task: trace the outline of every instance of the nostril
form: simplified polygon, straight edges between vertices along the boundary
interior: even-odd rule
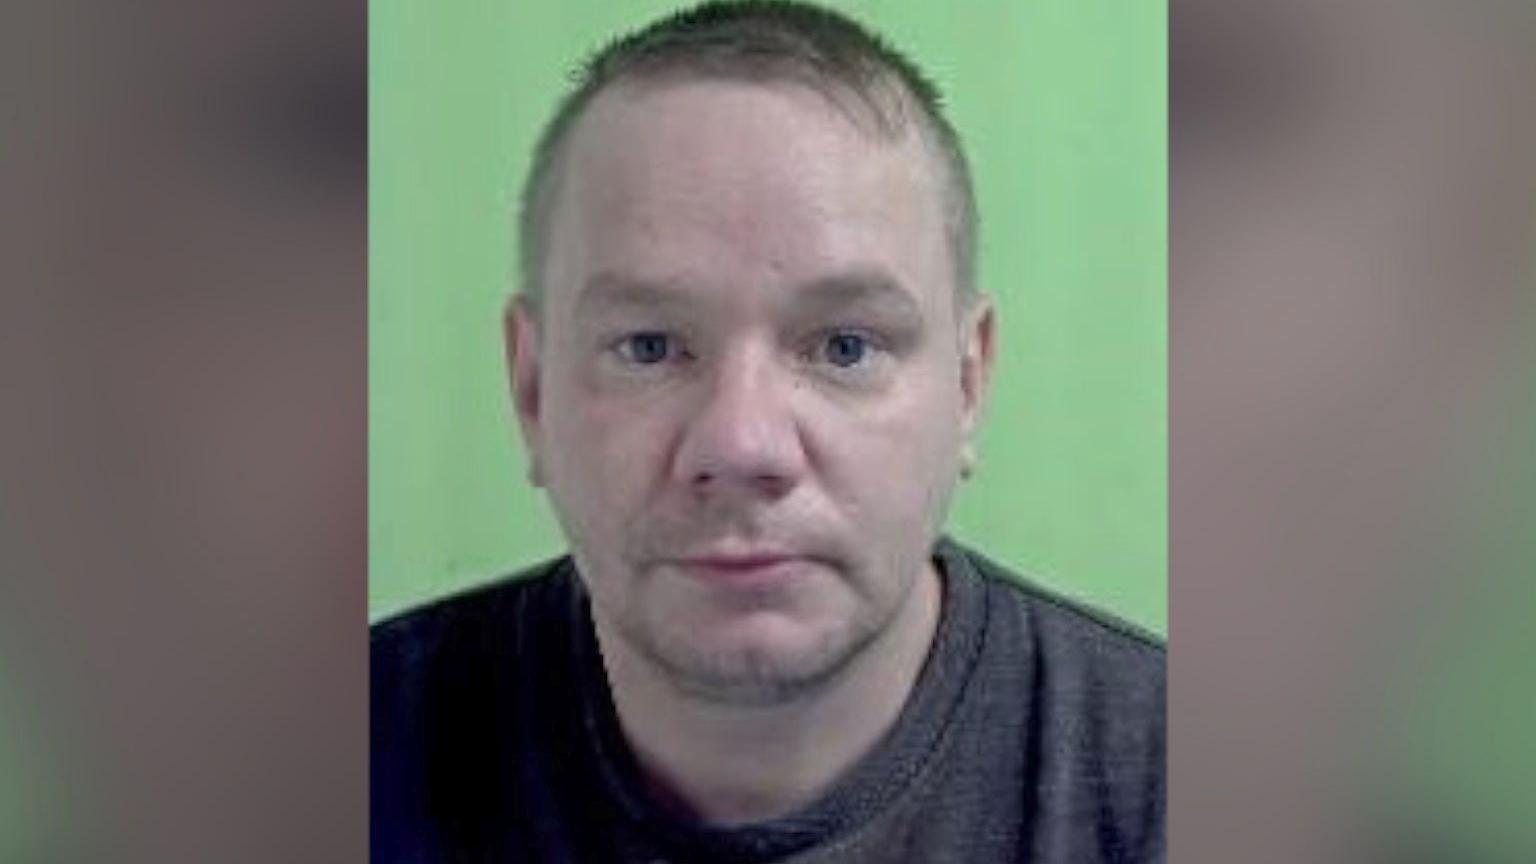
[[[778,496],[784,494],[793,485],[793,481],[784,473],[773,471],[743,472],[739,474],[711,470],[695,472],[691,477],[690,485],[694,492],[701,495],[727,494],[729,488],[735,486],[739,492],[753,491],[749,493],[756,496]]]

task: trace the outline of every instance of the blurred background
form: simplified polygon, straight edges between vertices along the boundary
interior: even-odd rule
[[[1521,862],[1536,860],[1536,687],[1536,543],[1536,312],[1533,10],[1527,1],[1175,0],[1169,9],[1168,363],[1172,861]],[[8,5],[0,31],[7,115],[0,127],[0,792],[0,861],[348,861],[366,858],[365,624],[369,615],[368,432],[367,7],[334,2],[88,4],[59,0]],[[1074,13],[1033,1],[1012,12],[1037,22]],[[1071,80],[1019,82],[1048,99]],[[1037,60],[998,55],[998,77]],[[931,65],[944,55],[898,31]],[[984,469],[1007,447],[983,440]],[[517,459],[505,450],[501,469],[515,486]],[[1093,21],[1115,32],[1117,9]],[[1007,181],[983,175],[983,196]]]
[[[1399,0],[1177,0],[1170,9],[1170,451],[1172,858],[1182,861],[1315,862],[1536,862],[1536,545],[1536,339],[1536,220],[1536,33],[1532,3]]]
[[[347,861],[366,857],[366,196],[366,5],[332,2],[90,4],[63,2],[7,4],[0,30],[6,111],[0,126],[0,245],[0,783],[0,861]]]
[[[997,300],[1000,357],[978,451],[980,470],[958,493],[950,531],[1060,591],[1084,597],[1161,632],[1166,622],[1166,15],[1161,2],[1130,8],[1110,0],[1057,4],[988,0],[957,10],[922,2],[833,2],[885,35],[937,78],[974,166],[981,214],[979,282]],[[370,613],[373,617],[525,567],[566,549],[542,495],[529,486],[509,405],[501,311],[516,285],[516,201],[535,139],[582,60],[605,42],[685,4],[673,2],[536,2],[449,5],[399,1],[374,3],[370,21]]]

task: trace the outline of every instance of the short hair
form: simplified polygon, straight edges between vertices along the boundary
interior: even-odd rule
[[[603,91],[617,84],[697,79],[800,84],[815,90],[864,128],[889,141],[906,134],[912,115],[940,169],[939,183],[958,299],[967,300],[974,295],[977,213],[970,170],[957,132],[945,117],[939,88],[909,59],[877,35],[846,16],[799,0],[711,0],[660,19],[607,44],[582,64],[573,77],[575,85],[564,97],[540,135],[522,191],[519,230],[522,294],[536,310],[540,305],[549,223],[559,189],[568,139],[587,106]]]

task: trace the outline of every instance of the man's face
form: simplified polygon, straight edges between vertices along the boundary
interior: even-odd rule
[[[808,89],[720,82],[684,82],[609,91],[592,103],[570,141],[562,191],[551,215],[541,318],[515,306],[509,324],[519,413],[528,445],[589,587],[599,634],[644,659],[680,686],[705,693],[784,693],[827,678],[911,611],[956,479],[963,440],[975,417],[990,355],[991,315],[980,302],[967,311],[957,302],[934,164],[920,139],[878,140]]]

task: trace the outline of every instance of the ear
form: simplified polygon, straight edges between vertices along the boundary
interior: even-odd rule
[[[989,295],[979,294],[966,303],[963,309],[960,335],[961,361],[960,380],[963,398],[963,429],[968,439],[978,424],[989,389],[995,354],[995,316],[994,305]]]
[[[543,475],[541,458],[541,408],[539,338],[537,317],[526,297],[519,295],[509,301],[504,312],[504,338],[512,400],[519,424],[528,460],[528,475],[530,483],[535,486],[543,486]]]

